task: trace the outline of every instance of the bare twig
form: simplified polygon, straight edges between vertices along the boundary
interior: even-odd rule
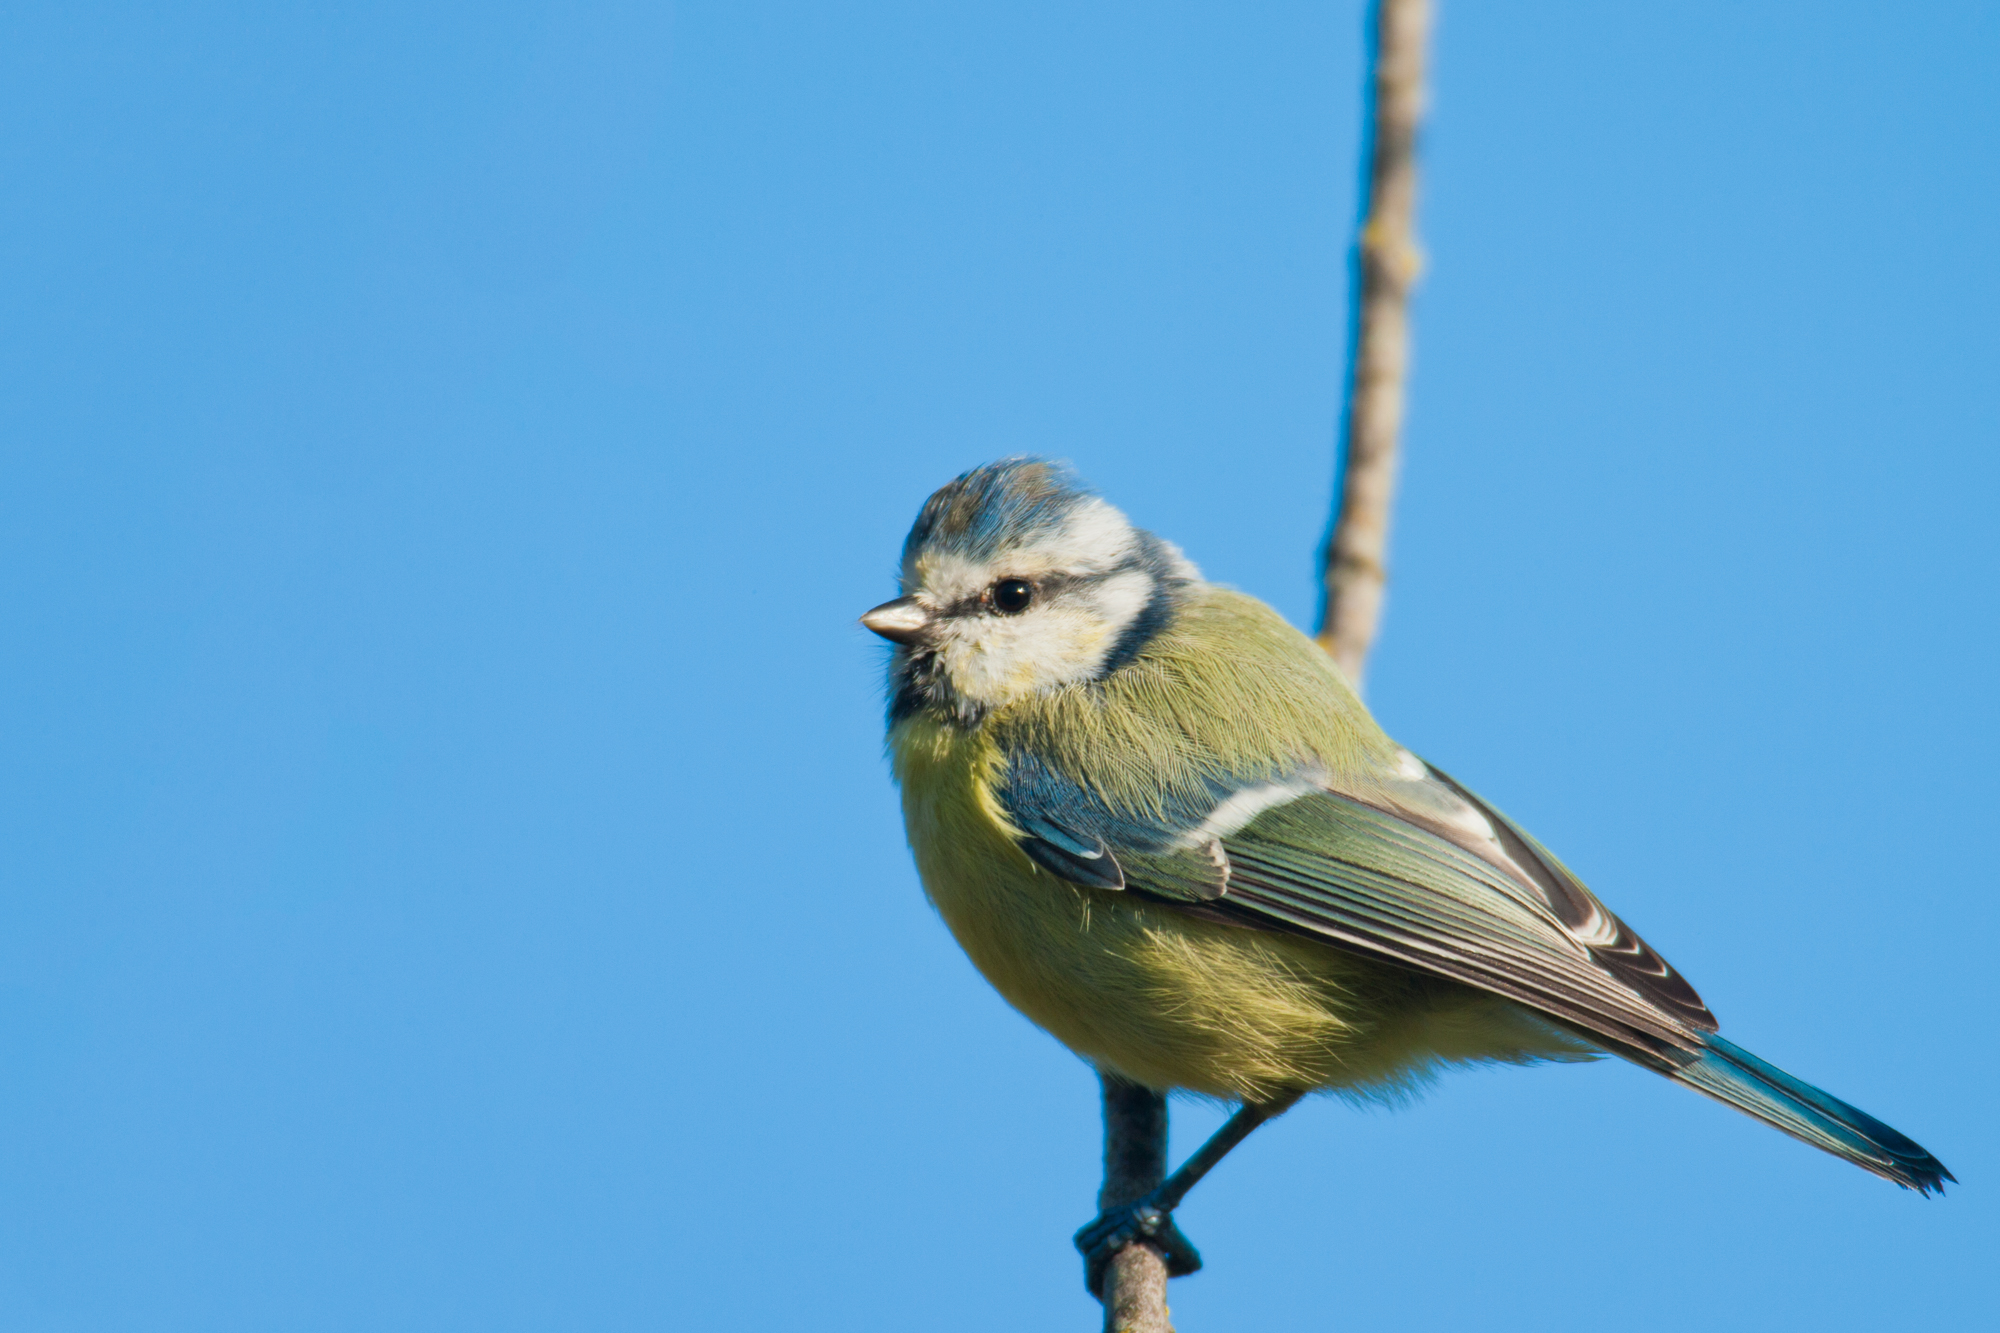
[[[1334,523],[1323,551],[1323,610],[1318,638],[1358,690],[1378,624],[1386,576],[1386,551],[1408,360],[1408,297],[1422,264],[1414,232],[1417,174],[1417,140],[1424,99],[1430,0],[1375,0],[1370,27],[1371,69],[1367,126],[1369,167],[1362,223],[1355,247],[1356,276],[1344,421],[1343,483]],[[1162,1183],[1166,1165],[1167,1109],[1162,1094],[1107,1074],[1102,1076],[1105,1120],[1105,1175],[1099,1210],[1134,1202]],[[1101,1284],[1106,1333],[1172,1333],[1166,1301],[1167,1268],[1158,1249],[1136,1241],[1110,1259]]]
[[[1423,263],[1414,233],[1418,134],[1425,96],[1426,43],[1430,24],[1430,0],[1377,0],[1373,13],[1367,192],[1355,254],[1355,289],[1344,423],[1343,483],[1335,520],[1323,551],[1323,609],[1318,638],[1358,690],[1379,621],[1386,576],[1386,552],[1408,363],[1408,296]]]
[[[1160,1185],[1165,1176],[1168,1146],[1168,1113],[1163,1094],[1107,1073],[1101,1075],[1105,1129],[1104,1179],[1098,1198],[1100,1212],[1137,1201]],[[1121,1249],[1107,1264],[1101,1286],[1105,1333],[1172,1333],[1166,1301],[1167,1262],[1154,1246],[1140,1241]]]

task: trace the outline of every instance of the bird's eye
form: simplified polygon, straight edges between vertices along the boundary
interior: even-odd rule
[[[996,583],[991,590],[992,605],[1002,614],[1013,615],[1019,614],[1027,609],[1033,600],[1034,588],[1029,581],[1018,579],[1005,579]]]

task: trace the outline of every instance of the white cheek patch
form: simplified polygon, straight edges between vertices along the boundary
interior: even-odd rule
[[[1142,614],[1156,590],[1156,574],[1148,569],[1119,567],[1133,561],[1140,539],[1123,512],[1093,497],[1076,505],[1060,522],[989,560],[977,560],[954,550],[926,549],[905,563],[904,588],[941,617],[937,655],[954,692],[985,706],[1000,706],[1034,692],[1094,678],[1127,628]],[[1046,585],[1047,593],[1023,614],[1008,617],[970,609],[998,579],[1019,578]],[[1170,553],[1176,574],[1194,579],[1194,568],[1176,551]]]
[[[1154,582],[1150,575],[1140,570],[1130,570],[1103,580],[1088,592],[1088,601],[1101,619],[1115,630],[1121,630],[1137,618],[1153,594]]]
[[[987,706],[998,706],[1040,690],[1088,678],[1101,663],[1113,640],[1113,630],[1087,608],[1056,603],[1015,617],[977,617],[955,626],[939,653],[955,691]]]
[[[1142,612],[1154,590],[1153,578],[1142,570],[1129,570],[1086,588],[1074,589],[1017,617],[979,616],[960,621],[952,630],[952,643],[941,653],[955,690],[988,705],[999,705],[1030,693],[1094,678],[1127,626]]]

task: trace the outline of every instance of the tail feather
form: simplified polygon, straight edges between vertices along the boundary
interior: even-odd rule
[[[1712,1034],[1704,1034],[1705,1050],[1690,1063],[1672,1070],[1671,1076],[1699,1091],[1904,1187],[1943,1194],[1943,1182],[1956,1180],[1937,1158],[1902,1134],[1865,1113]]]

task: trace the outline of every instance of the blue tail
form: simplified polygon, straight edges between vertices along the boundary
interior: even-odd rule
[[[1769,1064],[1715,1035],[1704,1035],[1706,1049],[1692,1063],[1672,1071],[1671,1077],[1811,1144],[1908,1188],[1943,1194],[1943,1181],[1957,1182],[1941,1162],[1909,1138],[1863,1112]]]

